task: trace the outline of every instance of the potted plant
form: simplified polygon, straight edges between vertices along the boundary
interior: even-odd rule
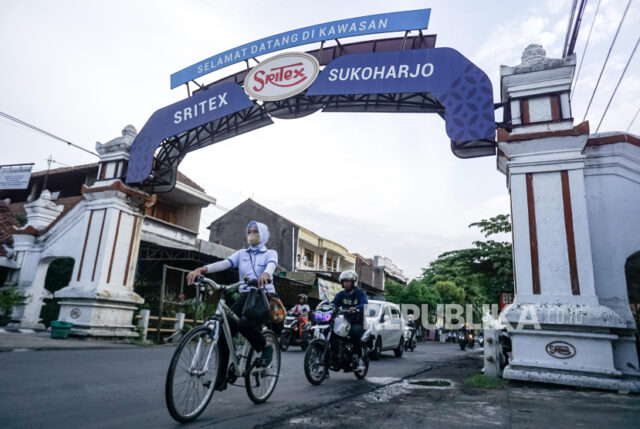
[[[0,325],[6,325],[11,321],[11,317],[14,307],[24,303],[25,298],[19,291],[17,287],[7,287],[0,290],[0,311],[2,311],[2,316],[0,316]]]

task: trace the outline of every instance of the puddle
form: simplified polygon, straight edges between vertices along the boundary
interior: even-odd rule
[[[454,388],[454,384],[451,380],[432,378],[430,379],[423,379],[405,380],[399,383],[392,384],[378,389],[365,395],[364,400],[370,403],[376,403],[387,402],[397,396],[408,393],[412,390],[419,389],[449,389]]]
[[[432,378],[427,379],[420,379],[408,380],[407,383],[409,388],[418,389],[445,389],[452,388],[456,385],[450,380],[446,379]]]
[[[430,379],[428,380],[423,380],[409,381],[410,386],[411,385],[417,385],[423,387],[448,387],[452,386],[452,385],[451,381],[447,380],[439,379]]]

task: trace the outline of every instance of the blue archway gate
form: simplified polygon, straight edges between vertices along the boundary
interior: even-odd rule
[[[462,158],[494,155],[496,146],[493,93],[491,82],[485,73],[453,48],[435,48],[435,35],[408,36],[408,30],[404,37],[373,40],[349,44],[340,44],[327,48],[322,44],[319,49],[306,52],[314,57],[323,68],[313,83],[302,93],[277,101],[252,100],[243,89],[248,70],[237,73],[200,89],[185,99],[156,111],[140,131],[131,148],[126,181],[150,188],[153,193],[172,190],[176,182],[178,166],[187,153],[232,137],[272,124],[272,118],[291,119],[302,117],[318,111],[329,112],[366,112],[435,113],[444,118],[453,153]],[[172,76],[172,85],[188,82],[189,70],[203,70],[195,65]],[[202,63],[215,65],[216,56]],[[309,28],[294,31],[312,34]],[[370,22],[383,23],[377,15]],[[353,19],[358,24],[369,17]]]

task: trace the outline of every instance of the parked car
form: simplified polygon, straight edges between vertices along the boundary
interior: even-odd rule
[[[395,304],[383,301],[369,300],[365,315],[367,320],[365,329],[371,331],[370,336],[372,343],[372,349],[370,356],[372,360],[378,360],[382,352],[388,350],[393,350],[396,357],[402,357],[404,350],[404,330],[405,322],[402,317],[399,307]]]

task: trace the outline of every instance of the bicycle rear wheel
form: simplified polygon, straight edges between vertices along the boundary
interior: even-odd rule
[[[205,326],[199,326],[188,332],[179,343],[173,355],[167,374],[165,389],[165,397],[168,410],[172,417],[177,421],[183,423],[195,420],[207,406],[213,395],[219,363],[219,350],[211,337],[209,328]],[[216,323],[216,328],[220,325]]]
[[[247,358],[245,373],[245,385],[248,396],[255,403],[262,403],[266,401],[273,392],[280,374],[281,358],[281,351],[278,342],[277,337],[273,331],[269,330],[261,332],[265,338],[267,347],[270,344],[273,348],[273,357],[271,362],[267,367],[261,368],[254,367],[253,362],[260,355],[252,347]]]

